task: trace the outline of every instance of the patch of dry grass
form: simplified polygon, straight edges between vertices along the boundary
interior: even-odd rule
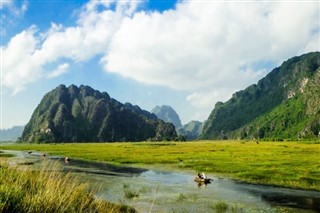
[[[32,171],[28,169],[24,169],[20,166],[11,167],[7,163],[1,162],[0,167],[0,212],[7,212],[46,213],[60,212],[63,213],[73,213],[71,212],[83,213],[116,212],[133,212],[135,211],[125,206],[109,203],[98,199],[94,197],[93,193],[88,192],[88,188],[86,184],[80,183],[80,180],[70,174],[65,174],[56,169],[51,169],[48,172],[48,165],[44,166],[40,171]]]

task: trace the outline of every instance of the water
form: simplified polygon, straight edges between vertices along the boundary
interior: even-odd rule
[[[222,179],[214,177],[212,183],[205,185],[204,184],[198,185],[194,180],[194,174],[187,172],[173,172],[127,167],[95,162],[89,162],[71,159],[70,163],[65,163],[63,157],[55,156],[44,156],[40,153],[35,153],[17,152],[11,151],[11,153],[15,153],[17,157],[12,160],[13,164],[26,164],[35,168],[39,167],[44,159],[49,159],[57,162],[62,165],[63,171],[70,171],[76,174],[81,174],[82,180],[90,183],[90,187],[94,189],[100,188],[96,196],[103,199],[114,202],[127,204],[132,206],[140,212],[214,212],[218,208],[219,204],[227,206],[227,211],[232,212],[320,212],[320,192],[314,191],[299,190],[269,186],[243,183],[234,181],[229,179]]]

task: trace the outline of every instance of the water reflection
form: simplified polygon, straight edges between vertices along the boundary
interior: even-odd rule
[[[194,182],[197,184],[198,188],[202,189],[205,188],[209,183],[210,185],[210,182],[206,183],[207,182]]]

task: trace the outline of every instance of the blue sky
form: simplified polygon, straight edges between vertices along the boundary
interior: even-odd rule
[[[320,49],[320,7],[317,1],[302,2],[214,1],[193,1],[145,0],[137,1],[125,0],[121,1],[109,0],[1,0],[1,110],[0,129],[9,128],[15,125],[25,125],[44,94],[62,84],[88,85],[98,90],[108,92],[110,96],[122,102],[129,102],[149,111],[157,105],[171,105],[181,117],[182,124],[193,120],[205,121],[217,101],[227,101],[234,92],[255,83],[275,67],[291,57]]]

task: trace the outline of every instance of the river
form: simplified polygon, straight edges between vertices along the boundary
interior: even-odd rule
[[[43,161],[48,161],[59,164],[62,171],[67,172],[71,172],[76,175],[80,175],[82,181],[87,182],[92,189],[99,189],[96,195],[99,198],[114,202],[130,205],[140,212],[213,212],[217,211],[238,212],[320,212],[320,192],[316,191],[301,190],[262,185],[244,183],[228,179],[224,179],[210,176],[213,180],[210,184],[204,185],[205,184],[198,185],[194,180],[195,174],[188,171],[161,171],[161,169],[150,169],[136,168],[124,166],[118,166],[106,163],[94,162],[72,159],[67,164],[64,160],[64,157],[54,156],[43,156],[43,154],[35,152],[29,153],[22,151],[13,151],[3,150],[3,152],[8,152],[17,155],[11,159],[11,164],[21,164],[28,167],[40,168]]]

